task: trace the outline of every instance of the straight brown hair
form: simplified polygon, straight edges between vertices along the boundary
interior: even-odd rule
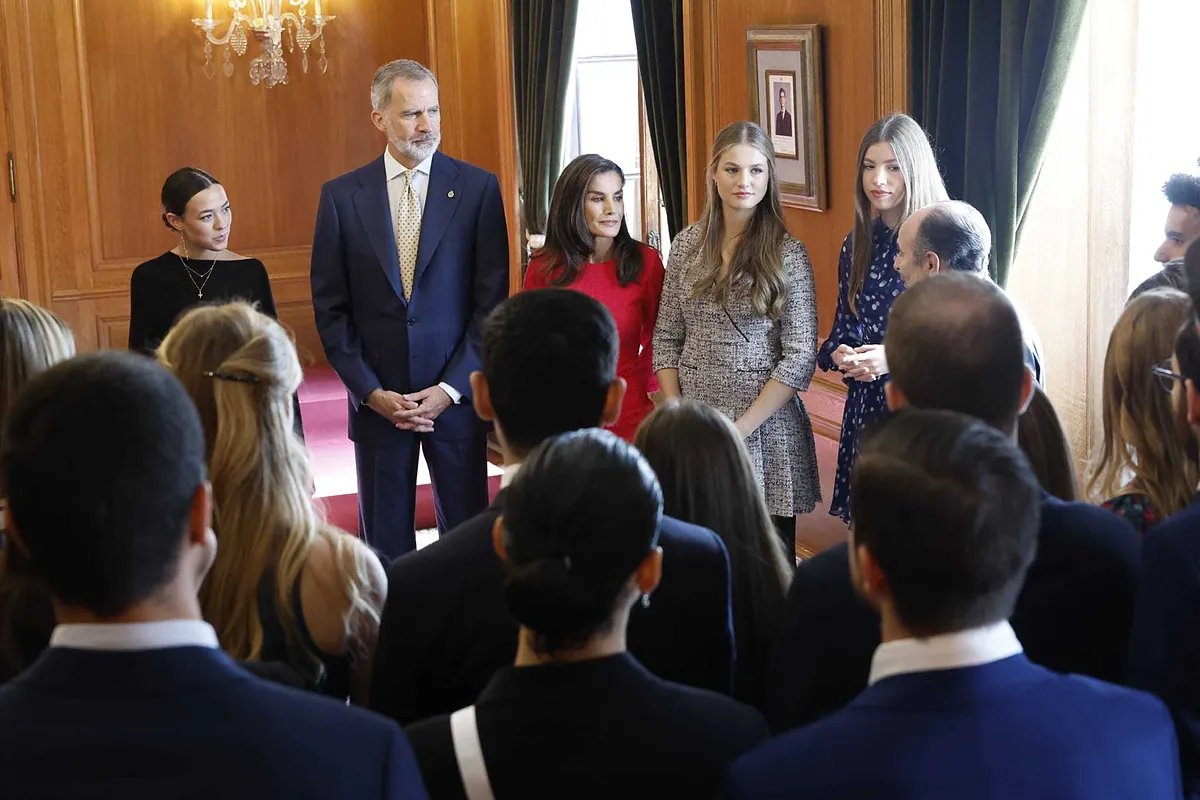
[[[576,158],[563,170],[555,184],[549,208],[545,244],[538,252],[549,256],[546,266],[546,274],[552,286],[567,287],[578,279],[595,248],[595,238],[588,228],[584,208],[591,180],[596,176],[608,173],[615,173],[625,186],[625,174],[615,162],[595,154],[585,154]],[[619,229],[614,239],[618,281],[622,287],[638,281],[643,268],[643,259],[639,243],[630,235],[623,212]]]
[[[860,144],[855,171],[855,222],[852,237],[851,265],[846,297],[851,313],[857,315],[857,296],[862,291],[873,253],[872,223],[874,211],[863,188],[863,164],[867,151],[872,145],[883,142],[891,145],[905,182],[904,208],[900,221],[901,225],[914,212],[934,203],[949,199],[932,148],[924,131],[916,121],[904,114],[892,114],[879,120],[866,131]]]
[[[743,281],[748,283],[749,301],[756,313],[776,321],[782,316],[787,301],[787,278],[781,252],[786,230],[782,216],[773,145],[764,130],[754,122],[740,121],[727,126],[715,137],[707,170],[707,201],[701,218],[703,271],[692,290],[692,299],[705,297],[722,306],[726,304],[734,287]],[[715,174],[721,158],[729,148],[741,144],[750,145],[762,154],[767,164],[768,184],[766,195],[755,209],[755,213],[739,240],[731,257],[727,270],[723,270],[722,248],[724,243],[723,204],[717,189]]]

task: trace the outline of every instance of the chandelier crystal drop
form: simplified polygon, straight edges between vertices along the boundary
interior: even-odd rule
[[[322,74],[329,70],[323,28],[336,17],[323,14],[322,0],[225,0],[231,16],[227,21],[213,20],[213,0],[205,0],[204,18],[196,18],[191,21],[204,32],[205,52],[204,74],[210,79],[215,77],[217,69],[214,59],[214,46],[223,47],[222,72],[230,79],[234,73],[233,55],[242,56],[246,53],[251,36],[261,44],[261,53],[251,60],[249,72],[252,85],[263,83],[269,88],[288,82],[288,66],[284,52],[293,53],[300,48],[302,72],[309,72],[309,50],[315,43],[318,55],[317,66]],[[217,36],[214,31],[219,24],[226,24],[224,35]],[[313,13],[308,15],[311,4]]]

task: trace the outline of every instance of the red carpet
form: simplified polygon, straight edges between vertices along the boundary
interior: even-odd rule
[[[304,382],[299,391],[306,442],[309,450],[318,500],[323,503],[330,521],[347,531],[358,532],[357,488],[353,444],[347,437],[347,402],[345,390],[335,373],[328,367],[306,369]],[[436,528],[431,483],[423,457],[418,464],[416,527],[420,529]],[[498,492],[501,470],[490,463],[488,467],[491,493]]]

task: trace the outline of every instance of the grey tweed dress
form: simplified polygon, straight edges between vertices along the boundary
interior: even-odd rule
[[[691,299],[692,287],[703,271],[699,223],[680,232],[672,243],[653,341],[654,370],[678,368],[681,396],[709,404],[735,421],[749,408],[771,377],[800,391],[807,389],[816,366],[817,318],[813,273],[805,246],[793,236],[785,236],[782,255],[788,278],[788,296],[783,317],[774,322],[755,313],[744,286],[739,294],[737,286],[725,307],[706,298]],[[821,498],[813,432],[809,414],[797,396],[760,426],[745,442],[771,514],[788,517],[811,512]]]

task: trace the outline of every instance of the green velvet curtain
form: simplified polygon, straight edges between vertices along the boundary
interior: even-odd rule
[[[932,136],[950,195],[974,204],[989,222],[993,237],[991,276],[1003,287],[1011,269],[1025,215],[1040,172],[1046,143],[1080,31],[1087,0],[912,0],[912,114]]]
[[[644,93],[648,124],[670,233],[673,237],[686,226],[686,182],[685,141],[683,5],[682,0],[630,0],[633,17],[639,67]]]
[[[562,140],[566,95],[573,57],[575,28],[578,11],[578,0],[512,0],[512,27],[515,92],[524,225],[530,233],[544,233],[551,192],[563,154]]]

